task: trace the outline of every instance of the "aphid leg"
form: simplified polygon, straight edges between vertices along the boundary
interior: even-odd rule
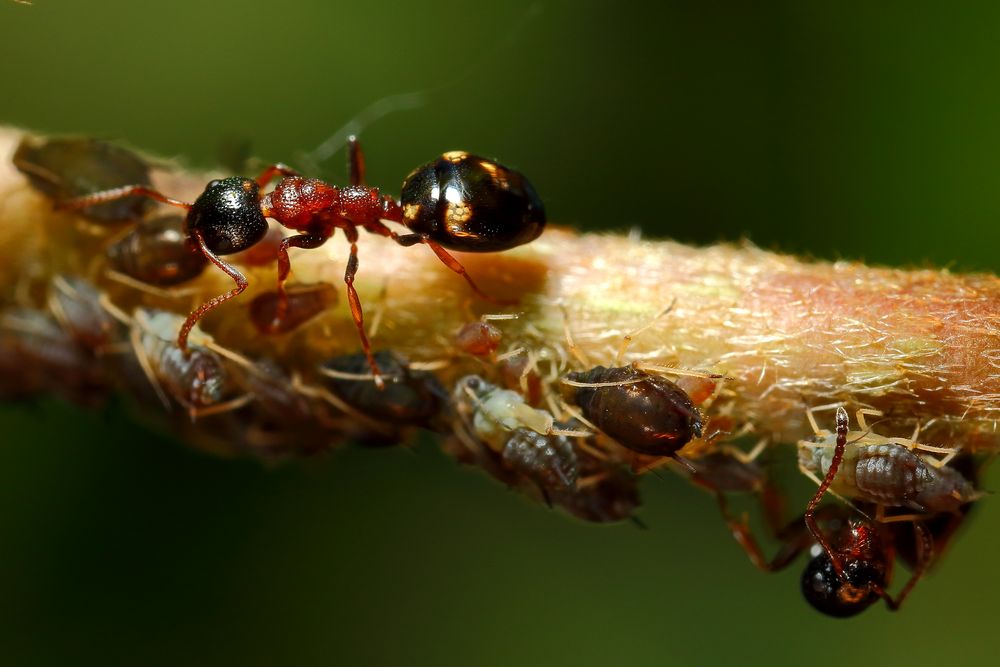
[[[349,185],[365,185],[365,176],[366,168],[364,155],[358,138],[353,134],[348,136],[347,141],[347,162],[349,181]]]
[[[282,163],[275,163],[265,168],[255,180],[259,187],[263,189],[268,184],[277,176],[300,176],[298,172],[287,165]]]
[[[345,227],[345,234],[350,244],[350,253],[344,279],[347,290],[348,300],[354,323],[356,327],[362,344],[362,348],[372,372],[375,384],[380,389],[384,389],[384,380],[372,353],[370,343],[365,331],[363,311],[359,296],[354,286],[354,281],[359,265],[357,250],[358,233],[354,227]]]
[[[189,210],[192,204],[168,197],[153,189],[142,185],[128,185],[62,201],[55,204],[56,210],[77,210],[132,196],[145,197],[166,204]]]
[[[142,333],[139,322],[132,323],[129,333],[129,339],[131,344],[132,350],[135,355],[140,367],[150,384],[158,398],[164,406],[167,412],[171,412],[173,407],[162,386],[154,370],[147,351],[142,342]]]
[[[277,290],[278,298],[274,316],[270,326],[273,331],[279,331],[288,311],[288,297],[285,285],[291,270],[288,248],[292,247],[304,249],[314,249],[323,245],[330,237],[315,235],[302,234],[282,239],[278,248],[277,273]]]
[[[871,430],[866,421],[865,416],[881,417],[884,413],[878,410],[867,408],[858,409],[855,414],[860,431],[865,432]]]
[[[834,570],[840,579],[844,579],[843,565],[838,554],[833,550],[817,524],[815,517],[816,509],[833,481],[842,461],[847,442],[849,420],[846,410],[842,407],[838,407],[836,414],[836,447],[827,474],[820,484],[816,492],[808,503],[804,516],[805,523],[809,530],[831,560]]]
[[[177,344],[184,354],[188,354],[187,340],[191,331],[201,318],[212,309],[237,296],[247,288],[248,284],[246,277],[235,267],[229,264],[214,254],[207,246],[200,230],[194,230],[193,234],[200,250],[205,257],[234,280],[236,287],[227,293],[215,297],[204,303],[189,314],[182,326],[178,335]]]

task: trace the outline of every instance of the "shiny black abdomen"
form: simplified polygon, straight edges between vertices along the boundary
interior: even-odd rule
[[[231,177],[210,182],[191,207],[187,217],[187,231],[192,234],[197,230],[201,233],[209,250],[218,255],[224,255],[239,252],[253,246],[264,237],[268,229],[268,224],[261,211],[258,194],[259,188],[255,180],[239,177]]]
[[[490,160],[459,151],[453,151],[413,171],[404,181],[400,200],[403,210],[403,221],[413,232],[426,235],[432,240],[449,249],[471,252],[489,252],[506,250],[532,241],[542,233],[546,221],[544,207],[538,195],[530,183],[522,174]]]

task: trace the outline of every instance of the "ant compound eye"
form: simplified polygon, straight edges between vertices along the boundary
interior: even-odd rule
[[[258,194],[259,188],[253,180],[240,177],[231,177],[210,182],[204,191],[193,204],[186,219],[188,232],[200,231],[208,248],[216,254],[223,255],[239,252],[254,245],[263,238],[269,227],[261,211]]]
[[[546,221],[543,203],[531,184],[522,174],[488,159],[455,150],[416,169],[408,176],[403,185],[400,199],[403,210],[403,222],[414,232],[427,235],[430,239],[450,249],[473,252],[489,252],[505,250],[530,242],[542,233]]]
[[[832,617],[845,618],[851,617],[865,610],[879,599],[877,588],[884,584],[883,571],[869,561],[858,559],[849,560],[844,563],[845,582],[838,576],[827,553],[821,553],[809,561],[802,576],[801,585],[803,596],[812,607],[824,614]]]

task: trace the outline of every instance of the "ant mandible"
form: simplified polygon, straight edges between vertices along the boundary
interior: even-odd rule
[[[202,255],[234,280],[237,287],[208,301],[189,314],[178,334],[178,346],[186,353],[189,331],[211,310],[242,293],[249,284],[239,269],[220,258],[252,247],[266,235],[269,217],[299,234],[282,239],[278,253],[278,296],[275,324],[279,326],[289,309],[285,284],[290,273],[289,248],[320,248],[338,228],[343,230],[351,249],[344,278],[351,314],[377,386],[384,385],[364,328],[363,309],[353,282],[358,269],[358,228],[389,238],[403,246],[426,244],[449,269],[462,276],[481,299],[499,301],[481,291],[461,263],[445,249],[469,252],[498,252],[532,241],[540,235],[546,225],[544,207],[534,188],[522,174],[487,159],[456,150],[413,170],[404,181],[399,202],[365,183],[365,163],[359,141],[353,136],[348,139],[349,186],[338,187],[318,179],[303,177],[281,162],[267,167],[256,179],[232,177],[211,181],[193,204],[173,199],[147,186],[132,185],[99,192],[61,203],[60,209],[79,209],[130,196],[141,196],[186,210],[185,231]],[[401,223],[412,233],[399,235],[382,221]],[[281,179],[269,194],[260,191],[279,175]]]

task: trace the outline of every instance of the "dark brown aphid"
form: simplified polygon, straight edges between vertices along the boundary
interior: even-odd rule
[[[609,470],[593,483],[585,486],[578,486],[575,490],[550,493],[550,499],[553,504],[561,507],[572,515],[585,521],[597,523],[611,523],[633,518],[634,513],[641,503],[638,489],[637,478],[624,471],[616,470]]]
[[[318,249],[340,228],[351,245],[344,279],[352,316],[375,383],[381,386],[380,372],[365,331],[362,306],[354,284],[358,266],[358,228],[389,238],[403,246],[426,244],[449,269],[460,275],[481,298],[498,301],[481,291],[460,262],[444,248],[478,252],[506,250],[536,238],[544,226],[544,215],[533,189],[521,175],[491,161],[455,152],[412,173],[405,181],[400,202],[365,184],[363,156],[356,139],[350,138],[350,184],[341,188],[317,179],[305,179],[283,164],[272,165],[255,179],[235,177],[211,181],[193,204],[175,200],[144,185],[131,185],[95,193],[61,203],[62,208],[82,209],[136,195],[187,210],[186,232],[204,256],[233,279],[236,287],[227,293],[214,297],[192,312],[181,327],[177,339],[179,348],[186,351],[189,332],[207,312],[242,293],[249,285],[243,273],[220,257],[248,250],[266,237],[269,217],[298,234],[282,239],[278,249],[278,306],[275,318],[282,321],[289,307],[285,286],[291,271],[288,248]],[[384,224],[386,220],[412,226],[412,233],[399,235]],[[283,177],[269,194],[260,191],[277,176]],[[451,170],[439,168],[442,164],[454,165]]]
[[[499,328],[487,321],[477,321],[465,324],[455,335],[454,342],[457,349],[471,355],[484,357],[494,353],[499,345],[502,333]]]
[[[702,417],[686,393],[667,378],[651,375],[631,366],[609,368],[598,366],[588,371],[568,373],[566,391],[573,402],[580,407],[584,417],[607,435],[623,446],[644,455],[659,456],[672,456],[689,441],[702,435]]]
[[[334,395],[362,413],[375,419],[387,421],[389,425],[434,427],[437,419],[446,405],[447,394],[437,378],[430,372],[412,370],[404,359],[389,351],[380,351],[374,354],[376,362],[386,375],[384,389],[380,390],[364,374],[370,370],[365,354],[344,355],[327,361],[321,368],[326,386]]]
[[[135,353],[157,392],[163,391],[186,410],[192,419],[232,409],[246,402],[229,400],[233,389],[232,380],[223,360],[216,352],[200,345],[191,345],[186,353],[174,342],[172,331],[179,318],[172,313],[139,309],[136,313],[131,336]]]
[[[277,292],[267,292],[257,295],[250,303],[250,318],[257,330],[265,334],[281,334],[288,333],[302,326],[335,305],[337,301],[337,291],[331,283],[294,284],[287,291],[287,311],[283,318],[277,318],[280,296]]]
[[[579,473],[577,457],[572,444],[565,436],[551,434],[547,435],[523,428],[518,428],[512,432],[502,450],[502,460],[509,469],[534,481],[544,492],[559,491],[569,491],[575,489]]]
[[[175,215],[167,215],[141,221],[126,235],[105,250],[109,266],[116,271],[144,283],[160,287],[170,287],[192,280],[202,273],[209,262],[191,241],[184,229],[184,217]]]
[[[72,402],[89,408],[102,404],[107,395],[106,379],[94,362],[91,354],[48,313],[29,309],[17,308],[0,313],[0,397],[7,399],[28,398],[40,393],[52,393]]]
[[[100,294],[95,286],[88,282],[68,275],[55,275],[52,280],[49,298],[49,308],[65,330],[84,348],[95,353],[102,352],[104,348],[119,337],[120,324],[102,307]]]
[[[13,157],[13,163],[28,179],[34,188],[56,201],[61,201],[127,185],[150,186],[149,166],[134,153],[123,148],[94,139],[72,138],[40,139],[26,136],[20,143]],[[82,207],[81,212],[94,222],[112,223],[136,220],[143,217],[153,203],[139,195]]]

